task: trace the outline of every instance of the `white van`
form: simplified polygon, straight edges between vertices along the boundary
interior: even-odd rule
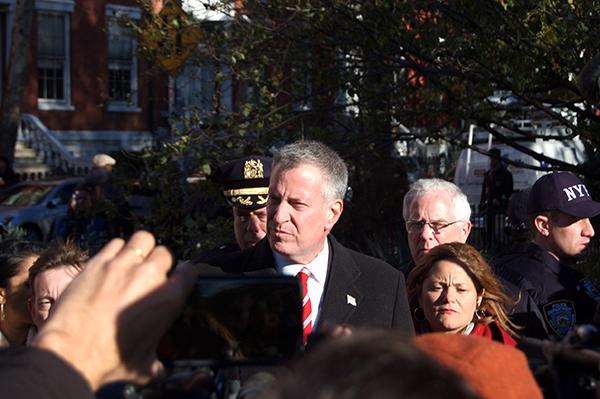
[[[461,188],[468,198],[473,210],[476,211],[480,202],[481,190],[485,171],[489,169],[489,157],[469,149],[463,149],[459,156],[455,170],[454,183]],[[557,159],[575,165],[583,163],[586,159],[584,146],[582,141],[577,137],[572,140],[543,139],[539,138],[531,141],[518,141],[520,145],[550,158]],[[476,145],[485,151],[492,147],[497,148],[501,151],[502,156],[525,165],[530,165],[538,167],[543,165],[532,157],[521,152],[505,144],[496,144],[489,140],[488,142]],[[512,173],[515,191],[530,187],[538,178],[547,172],[508,165],[508,170]]]

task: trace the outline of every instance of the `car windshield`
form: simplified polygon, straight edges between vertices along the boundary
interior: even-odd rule
[[[14,186],[0,193],[0,206],[18,207],[25,206],[31,206],[39,204],[48,193],[52,190],[53,186],[49,185],[22,185]]]

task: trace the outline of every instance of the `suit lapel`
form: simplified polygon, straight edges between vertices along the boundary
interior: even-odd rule
[[[325,321],[341,324],[349,321],[362,301],[363,294],[358,289],[354,283],[360,275],[360,271],[352,258],[346,249],[339,244],[332,236],[329,236],[330,250],[330,254],[329,269],[322,302],[321,311],[317,328]]]

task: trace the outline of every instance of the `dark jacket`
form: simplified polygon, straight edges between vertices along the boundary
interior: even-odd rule
[[[600,299],[600,292],[588,278],[568,265],[557,260],[548,252],[534,243],[521,247],[520,251],[495,260],[493,265],[497,274],[512,294],[515,300],[520,294],[520,299],[512,315],[512,319],[515,323],[525,327],[520,333],[525,337],[544,339],[551,337],[561,338],[576,325],[592,322]]]
[[[90,387],[83,377],[69,365],[53,353],[30,347],[19,347],[0,351],[0,390],[2,398],[19,399],[93,399],[94,395]]]
[[[330,254],[329,267],[325,284],[317,331],[324,321],[355,326],[399,329],[409,334],[415,334],[407,300],[405,282],[402,273],[383,261],[359,253],[344,247],[329,235]],[[211,264],[226,273],[237,274],[267,274],[276,273],[274,258],[266,237],[253,247],[241,252],[225,255],[212,260]],[[355,298],[355,305],[350,303],[349,296]]]

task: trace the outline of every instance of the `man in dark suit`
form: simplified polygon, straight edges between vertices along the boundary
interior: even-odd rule
[[[267,237],[248,250],[214,259],[211,263],[226,273],[241,274],[260,274],[279,273],[289,275],[304,275],[304,328],[315,333],[324,322],[354,326],[397,328],[412,334],[413,327],[407,302],[404,278],[402,274],[385,262],[350,250],[338,243],[329,233],[342,214],[348,175],[346,166],[338,154],[320,142],[310,141],[300,141],[283,147],[275,156],[269,186],[269,200],[267,206]]]

